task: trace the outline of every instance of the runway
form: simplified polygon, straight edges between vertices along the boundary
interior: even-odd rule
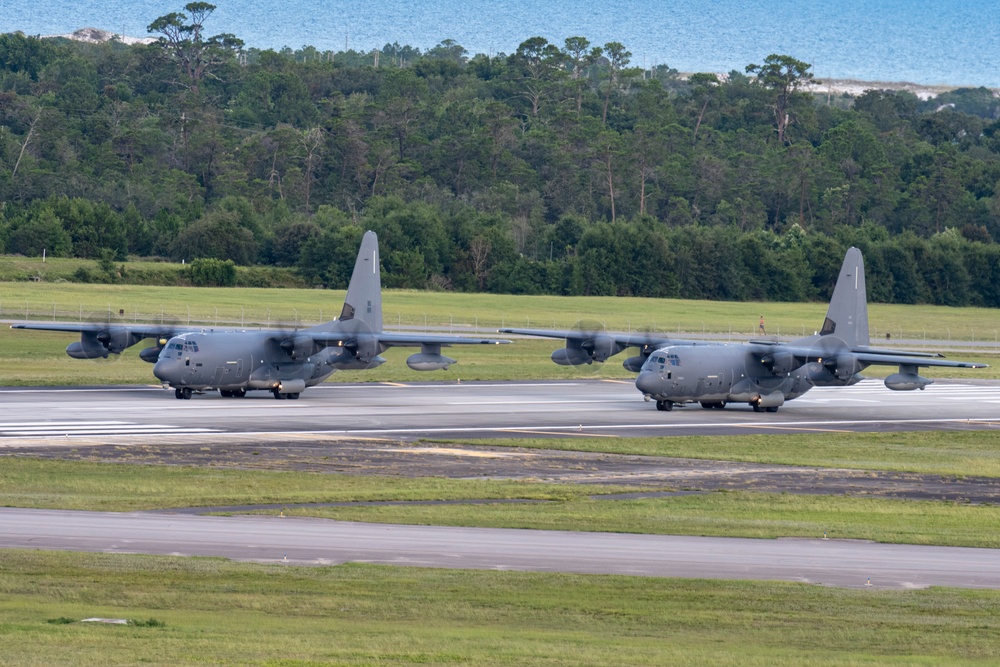
[[[232,433],[280,437],[288,434],[390,438],[400,440],[443,438],[714,435],[748,433],[841,432],[999,428],[1000,424],[1000,383],[939,381],[923,391],[893,392],[874,379],[847,388],[818,388],[784,406],[776,413],[755,413],[746,405],[733,405],[724,410],[705,410],[696,405],[661,413],[645,401],[629,381],[584,380],[555,382],[501,382],[390,384],[329,384],[309,389],[296,401],[276,401],[266,392],[252,393],[243,399],[223,398],[216,392],[176,401],[171,390],[143,386],[119,388],[11,388],[0,391],[0,447],[29,443],[70,444],[125,441],[164,442],[183,436],[185,443]]]
[[[875,544],[859,541],[817,540],[772,540],[395,525],[336,522],[327,520],[251,516],[211,517],[169,514],[50,511],[1,508],[0,513],[0,547],[193,556],[216,556],[239,560],[300,565],[328,565],[350,562],[445,568],[542,571],[689,578],[779,580],[836,586],[908,589],[938,586],[1000,589],[1000,573],[996,551],[987,549]]]

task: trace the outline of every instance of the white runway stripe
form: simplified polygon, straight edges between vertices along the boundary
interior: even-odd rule
[[[139,424],[117,421],[105,421],[83,422],[0,422],[0,437],[76,437],[102,435],[180,434],[217,432],[217,429],[194,427],[181,427],[159,424]]]

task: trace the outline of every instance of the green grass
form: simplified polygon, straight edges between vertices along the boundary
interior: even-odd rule
[[[532,573],[418,569],[361,565],[313,568],[233,563],[221,560],[0,550],[0,631],[4,635],[0,663],[14,667],[71,663],[78,666],[216,664],[277,667],[353,665],[688,665],[757,666],[994,665],[1000,658],[1000,592],[936,589],[920,591],[845,590],[786,583],[712,581]],[[160,626],[147,627],[49,623],[60,618],[79,619],[92,616],[156,620]]]
[[[576,498],[541,505],[523,504],[376,506],[295,508],[284,514],[363,522],[535,529],[756,538],[800,537],[817,539],[826,533],[830,538],[860,539],[889,543],[999,548],[1000,507],[947,502],[739,492],[718,492],[705,494],[631,500],[603,500]]]
[[[814,432],[774,435],[747,434],[734,436],[681,436],[638,438],[509,439],[467,440],[461,442],[471,444],[688,458],[922,473],[943,475],[1000,477],[1000,430],[956,430],[952,431],[909,431],[894,433],[818,433]]]
[[[819,537],[825,532],[834,537],[905,543],[1000,547],[1000,507],[924,501],[908,501],[868,498],[751,493],[717,493],[638,500],[593,500],[590,495],[660,489],[628,486],[556,484],[527,481],[452,480],[436,478],[402,478],[164,466],[54,461],[8,456],[0,467],[0,506],[121,511],[183,507],[391,500],[529,499],[545,503],[287,508],[284,513],[356,521],[568,530],[759,537]],[[141,448],[135,454],[136,463],[143,461]]]
[[[111,511],[131,511],[165,508],[252,504],[359,501],[483,499],[503,499],[518,498],[544,500],[580,498],[592,493],[622,492],[635,489],[626,485],[584,486],[489,480],[450,480],[438,478],[394,478],[388,477],[154,465],[143,465],[144,447],[133,447],[134,464],[108,464],[37,459],[26,457],[3,457],[0,461],[0,506]]]
[[[472,328],[487,331],[500,327],[567,328],[584,321],[601,323],[609,329],[732,334],[734,341],[755,335],[759,315],[765,315],[769,334],[792,336],[811,335],[822,323],[827,307],[826,303],[749,303],[646,298],[525,296],[396,290],[386,290],[383,295],[384,318],[387,325]],[[318,323],[338,315],[344,296],[343,290],[220,288],[202,288],[33,282],[0,282],[0,319],[68,319],[103,317],[123,311],[125,321],[167,321],[238,324],[287,322]],[[871,304],[869,316],[873,338],[880,339],[888,332],[895,338],[992,342],[1000,340],[1000,326],[995,309]]]
[[[406,382],[492,380],[545,380],[616,379],[631,382],[636,376],[620,366],[625,354],[614,357],[606,363],[579,367],[558,366],[550,361],[551,352],[563,344],[557,340],[520,339],[509,345],[496,346],[490,345],[454,346],[443,351],[459,362],[447,371],[422,372],[410,370],[405,363],[406,357],[415,352],[414,348],[392,348],[382,355],[388,362],[370,371],[345,371],[334,373],[327,382]],[[71,333],[13,330],[0,325],[0,386],[106,385],[111,384],[157,384],[151,365],[139,359],[138,353],[149,341],[128,349],[122,355],[104,360],[75,360],[65,354],[65,347],[79,337]],[[988,362],[991,368],[979,370],[958,369],[922,370],[925,376],[965,379],[1000,379],[1000,363],[994,355],[960,355],[964,360]],[[896,367],[871,367],[864,374],[874,377],[896,372]],[[482,336],[498,336],[483,331]]]

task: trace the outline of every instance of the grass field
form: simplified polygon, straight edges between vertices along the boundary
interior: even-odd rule
[[[855,497],[726,492],[633,500],[598,500],[590,496],[657,488],[604,485],[551,484],[528,481],[452,480],[433,478],[409,478],[79,462],[47,461],[18,457],[4,459],[0,471],[0,506],[126,511],[182,507],[336,502],[486,499],[529,499],[539,503],[454,504],[287,508],[284,513],[356,521],[588,531],[705,535],[760,538],[829,536],[890,542],[1000,548],[1000,506]],[[142,451],[136,451],[136,461],[142,461]]]
[[[405,358],[414,352],[414,348],[392,348],[382,355],[388,362],[372,371],[336,371],[327,382],[400,382],[425,381],[606,379],[634,380],[635,374],[625,370],[620,364],[630,352],[611,358],[607,363],[576,367],[563,367],[550,362],[551,352],[564,344],[558,340],[518,339],[513,344],[498,346],[454,346],[444,351],[459,362],[447,371],[421,372],[408,369]],[[126,350],[122,355],[104,360],[75,360],[65,354],[66,345],[80,338],[72,333],[14,330],[0,326],[0,386],[104,385],[113,384],[154,384],[158,382],[152,374],[152,365],[140,360],[137,352],[150,341]],[[1000,356],[976,353],[948,356],[990,364],[987,369],[922,369],[922,374],[931,378],[1000,379]],[[895,367],[871,367],[863,373],[870,377],[881,377],[897,371]],[[499,336],[494,332],[482,332],[483,336]]]
[[[463,335],[497,336],[496,329],[505,326],[532,328],[574,328],[599,324],[611,330],[649,330],[693,336],[704,334],[722,335],[722,341],[741,342],[753,336],[760,311],[766,314],[770,334],[810,335],[823,320],[826,304],[746,303],[603,297],[544,297],[405,291],[384,292],[384,318],[387,326],[420,328]],[[194,323],[206,326],[308,325],[330,319],[339,312],[344,292],[325,290],[155,287],[62,283],[0,282],[0,320],[105,320],[109,318],[126,323]],[[394,349],[384,355],[390,362],[373,371],[335,372],[330,382],[541,379],[634,378],[620,366],[625,354],[616,356],[607,363],[578,368],[559,367],[549,361],[549,354],[562,344],[558,341],[519,340],[501,348],[475,346],[451,348],[449,352],[460,363],[446,372],[424,373],[408,370],[403,360],[413,351]],[[154,383],[150,365],[138,360],[138,350],[152,342],[144,342],[111,361],[80,361],[67,358],[64,348],[78,337],[63,333],[15,331],[0,327],[0,386]],[[869,315],[875,339],[888,330],[896,340],[907,336],[922,347],[924,339],[959,340],[991,343],[999,336],[1000,314],[990,309],[873,305]],[[988,379],[1000,379],[996,355],[949,353],[950,357],[991,364],[990,370],[925,370],[925,376]],[[885,376],[894,369],[874,367],[865,372],[872,377]]]
[[[1000,658],[1000,592],[930,589],[908,592],[834,589],[794,584],[419,569],[358,565],[312,568],[232,563],[220,560],[90,554],[0,551],[0,626],[4,635],[0,664],[13,667],[72,663],[79,666],[212,664],[295,667],[347,665],[685,665],[756,666],[995,665]],[[95,616],[145,621],[147,626],[110,626],[65,622]]]
[[[35,459],[27,457],[0,457],[0,506],[110,511],[130,511],[169,508],[267,503],[304,503],[350,501],[390,501],[522,498],[540,500],[565,500],[585,497],[594,493],[612,493],[636,489],[626,486],[583,486],[484,480],[451,480],[436,478],[408,478],[231,469],[226,468],[143,465],[143,448],[135,448],[135,464],[108,464]]]
[[[654,330],[669,333],[723,333],[739,340],[755,335],[759,316],[765,315],[769,335],[808,336],[821,326],[827,307],[826,303],[747,303],[644,298],[525,296],[396,290],[386,290],[382,296],[385,325],[443,327],[490,331],[502,327],[566,328],[593,321],[613,330]],[[0,319],[99,319],[122,312],[124,321],[163,321],[252,325],[281,322],[311,324],[328,320],[339,314],[345,292],[336,290],[222,288],[195,288],[32,282],[0,282]],[[1000,342],[1000,313],[993,309],[871,304],[869,315],[872,337],[882,339],[887,332],[894,338]]]
[[[285,515],[321,517],[338,520],[425,525],[476,526],[487,527],[757,538],[787,537],[857,539],[888,543],[1000,548],[1000,536],[995,529],[1000,523],[1000,506],[850,497],[728,492],[715,493],[634,500],[569,499],[544,504],[433,505],[325,507],[286,510]]]

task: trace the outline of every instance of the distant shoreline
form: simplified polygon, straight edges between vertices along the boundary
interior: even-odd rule
[[[960,88],[978,88],[982,86],[940,84],[932,85],[907,82],[873,81],[819,77],[819,83],[808,86],[807,91],[817,95],[827,94],[839,96],[845,94],[856,97],[861,95],[867,90],[890,90],[911,92],[923,101]],[[92,43],[98,43],[116,39],[126,44],[148,44],[156,41],[155,37],[131,37],[92,27],[85,27],[68,34],[42,36],[42,38],[61,38]],[[994,92],[1000,98],[1000,88],[985,87]],[[680,75],[686,79],[692,73],[686,72]],[[725,73],[717,73],[721,78],[725,78]]]
[[[828,94],[837,95],[847,94],[856,97],[861,95],[867,90],[887,90],[911,92],[923,101],[936,96],[962,88],[979,88],[980,86],[946,85],[930,85],[905,82],[863,81],[851,79],[820,78],[818,84],[809,85],[808,91],[818,95]],[[993,91],[995,96],[1000,96],[1000,89],[985,87]]]
[[[854,79],[844,79],[828,77],[816,77],[818,81],[806,86],[805,90],[816,95],[834,95],[839,96],[845,94],[855,97],[862,95],[866,90],[886,90],[911,92],[921,100],[925,100],[962,88],[985,88],[992,91],[996,97],[1000,97],[1000,88],[994,88],[986,86],[939,84],[923,84],[901,81],[873,81]],[[728,79],[728,73],[716,73],[720,80]],[[681,78],[686,79],[695,72],[681,72]]]

